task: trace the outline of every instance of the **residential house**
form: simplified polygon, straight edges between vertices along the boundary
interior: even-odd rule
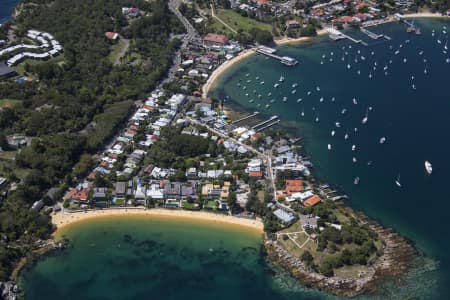
[[[125,198],[126,192],[126,182],[117,182],[115,188],[115,196],[118,198]]]
[[[177,200],[181,199],[181,192],[182,184],[179,182],[173,182],[167,181],[165,182],[164,183],[164,191],[166,199],[177,199]]]
[[[228,41],[228,40],[227,36],[219,34],[209,33],[203,38],[203,44],[208,47],[220,47],[225,45]]]
[[[107,204],[107,188],[105,187],[95,187],[94,189],[93,187],[92,199],[94,202],[96,207],[97,206],[106,206]]]
[[[82,183],[84,184],[79,184],[76,188],[72,189],[71,193],[70,194],[70,200],[75,203],[88,203],[89,186],[88,183]]]
[[[298,21],[294,20],[287,20],[286,23],[286,28],[289,29],[299,28],[300,27],[300,23]]]
[[[144,185],[140,182],[137,182],[135,191],[134,192],[134,197],[136,204],[146,205],[146,189]]]
[[[146,192],[146,196],[149,198],[156,200],[164,200],[164,190],[159,183],[151,183]]]

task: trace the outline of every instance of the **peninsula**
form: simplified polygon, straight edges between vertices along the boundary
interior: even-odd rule
[[[340,30],[347,26],[366,26],[392,20],[394,13],[415,11],[416,7],[402,2],[373,4],[369,1],[333,1],[312,6],[297,2],[257,1],[241,4],[236,1],[221,1],[221,5],[210,5],[208,1],[193,1],[190,5],[176,1],[133,1],[133,7],[128,6],[129,1],[81,1],[76,7],[68,0],[56,0],[50,5],[45,1],[24,0],[17,7],[14,19],[0,27],[0,68],[2,94],[0,100],[0,278],[6,299],[13,299],[18,289],[10,276],[23,257],[48,247],[52,232],[63,226],[96,217],[140,214],[145,216],[160,215],[176,218],[196,218],[250,228],[265,233],[265,247],[270,259],[304,283],[337,295],[354,296],[370,292],[375,293],[378,282],[406,273],[417,252],[404,237],[345,206],[346,196],[314,178],[312,164],[301,146],[301,138],[272,128],[281,122],[278,116],[262,117],[260,113],[246,114],[226,110],[221,99],[207,97],[209,89],[226,68],[249,56],[264,44],[300,42],[318,34],[327,34],[326,27]],[[448,15],[448,8],[438,0],[431,8],[441,16]],[[437,16],[428,14],[411,16]]]

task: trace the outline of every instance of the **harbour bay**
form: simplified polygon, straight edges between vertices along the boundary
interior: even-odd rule
[[[301,63],[291,69],[257,54],[232,67],[215,85],[210,95],[226,99],[226,104],[239,110],[260,111],[267,115],[276,115],[299,136],[304,137],[307,154],[311,155],[315,168],[314,173],[325,182],[337,185],[351,197],[349,205],[392,227],[413,240],[419,249],[432,259],[427,266],[433,269],[439,264],[437,271],[426,272],[423,276],[436,292],[426,298],[446,298],[449,274],[447,253],[450,245],[441,238],[450,225],[446,220],[448,192],[445,188],[446,170],[450,163],[446,155],[449,147],[445,133],[448,126],[445,121],[449,107],[446,87],[450,66],[447,62],[448,54],[443,53],[447,38],[442,31],[449,22],[436,19],[415,20],[422,31],[422,35],[406,34],[406,25],[392,24],[371,28],[374,32],[387,34],[392,40],[372,40],[360,32],[348,31],[351,36],[363,39],[369,43],[368,48],[345,41],[333,42],[324,36],[308,43],[278,47],[280,54],[294,57]],[[434,168],[432,175],[425,173],[424,160],[432,161]],[[287,79],[277,88],[273,87],[282,74]],[[397,187],[394,182],[400,173],[402,188]],[[361,124],[368,110],[368,124]],[[355,176],[360,178],[359,185],[354,185]],[[379,142],[382,136],[387,140],[382,146]],[[346,132],[349,136],[348,140],[343,139]],[[326,148],[328,144],[332,145],[331,151]],[[351,150],[352,145],[356,145],[356,151]],[[342,109],[348,110],[342,115]],[[351,162],[354,156],[357,162]],[[332,129],[336,135],[331,136]]]
[[[279,47],[280,52],[298,59],[301,63],[292,69],[260,56],[252,56],[229,70],[215,85],[214,95],[228,98],[225,103],[239,110],[260,111],[267,115],[278,115],[295,134],[305,138],[306,151],[312,156],[316,175],[324,181],[338,186],[352,198],[348,204],[411,238],[423,254],[414,271],[397,281],[385,283],[386,290],[384,298],[395,298],[416,295],[421,298],[446,299],[450,295],[446,288],[450,282],[449,260],[446,256],[450,246],[443,233],[450,228],[446,218],[448,192],[445,188],[445,170],[450,163],[446,155],[449,145],[446,140],[448,101],[446,88],[450,66],[441,51],[447,38],[442,37],[442,44],[437,45],[438,34],[447,23],[439,20],[420,20],[423,36],[406,35],[404,26],[391,24],[373,29],[393,37],[392,41],[371,41],[367,48],[346,42],[332,43],[325,36],[304,44]],[[91,221],[68,228],[64,233],[71,241],[71,247],[48,255],[23,271],[21,281],[28,299],[147,299],[213,299],[322,299],[335,298],[302,285],[266,261],[261,247],[263,238],[258,234],[208,223],[173,219],[110,218]],[[434,172],[430,177],[423,169],[424,159],[433,162]],[[0,18],[0,24],[8,18],[16,0],[7,5],[4,19]],[[272,87],[282,74],[286,79],[278,89]],[[394,180],[401,174],[402,189],[395,187]],[[367,125],[360,124],[370,107]],[[358,31],[349,34],[370,40]],[[252,80],[244,93],[242,87],[247,80]],[[384,75],[384,65],[389,65],[388,75]],[[380,145],[380,137],[386,137],[386,144]],[[353,184],[355,177],[362,179],[358,185]],[[343,137],[347,130],[349,135],[348,142]],[[350,150],[352,144],[357,145],[357,151]],[[431,36],[431,29],[436,29],[436,36]],[[348,109],[345,116],[341,114],[343,108]],[[332,151],[327,150],[327,144],[332,145]],[[357,97],[358,105],[351,103]],[[378,70],[372,69],[376,61]],[[236,88],[240,78],[241,88]],[[358,163],[351,163],[354,156]],[[335,137],[329,134],[335,129]],[[399,48],[400,54],[393,54]]]

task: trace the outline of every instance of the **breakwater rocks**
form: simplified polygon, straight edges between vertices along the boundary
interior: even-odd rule
[[[279,265],[289,272],[292,276],[307,286],[323,290],[335,295],[349,297],[354,297],[362,294],[377,293],[377,289],[382,281],[401,275],[405,274],[408,270],[413,260],[417,255],[417,251],[410,242],[391,229],[386,228],[375,222],[368,219],[365,215],[353,212],[350,208],[344,208],[355,216],[360,220],[368,224],[372,230],[378,233],[383,241],[383,254],[363,271],[354,277],[339,277],[337,276],[327,277],[310,269],[302,262],[300,258],[292,254],[275,241],[270,240],[266,240],[265,247],[269,257],[273,263]]]
[[[6,282],[0,282],[0,299],[7,300],[14,300],[18,299],[18,297],[20,290],[18,286],[13,281],[10,281]]]

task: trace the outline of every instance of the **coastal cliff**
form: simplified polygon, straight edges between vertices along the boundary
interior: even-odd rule
[[[390,279],[405,274],[408,270],[413,260],[417,255],[417,251],[411,243],[403,237],[389,228],[384,227],[361,213],[356,213],[351,208],[345,207],[341,208],[362,220],[367,223],[369,227],[379,235],[383,242],[383,254],[375,260],[372,264],[368,265],[366,270],[353,277],[344,277],[336,276],[328,277],[314,271],[305,265],[302,260],[285,249],[276,241],[267,239],[265,243],[265,248],[271,261],[285,269],[295,278],[307,286],[313,287],[339,296],[354,297],[363,294],[378,292],[377,288],[378,284],[385,280]]]

